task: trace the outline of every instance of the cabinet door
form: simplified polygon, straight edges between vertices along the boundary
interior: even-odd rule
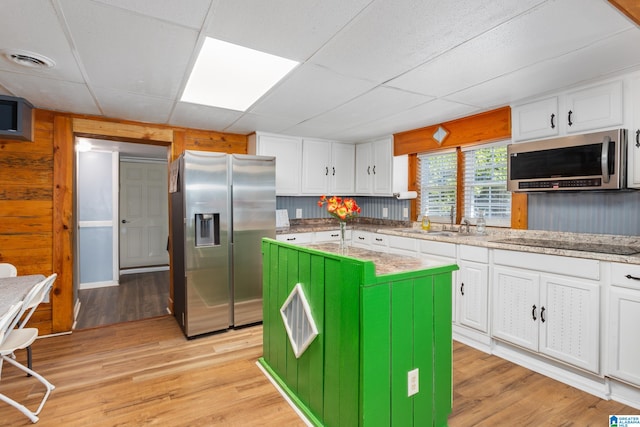
[[[599,295],[599,285],[583,281],[577,281],[553,276],[541,275],[540,313],[539,317],[540,325],[540,335],[539,352],[587,370],[598,373],[599,369],[599,318],[600,314]]]
[[[482,332],[488,332],[488,266],[485,264],[463,261],[459,261],[459,268],[456,295],[457,306],[456,309],[458,323],[478,330]]]
[[[298,138],[280,136],[264,135],[258,135],[256,154],[261,155],[274,156],[276,159],[276,195],[299,195],[301,191],[300,181],[301,167],[302,141]]]
[[[558,101],[558,97],[554,97],[514,107],[512,107],[512,137],[514,141],[522,141],[531,139],[555,136],[559,134]]]
[[[372,145],[372,159],[373,161],[371,171],[373,175],[373,193],[377,195],[388,195],[392,194],[393,160],[393,144],[391,138],[385,138],[385,139],[373,142]]]
[[[356,194],[368,194],[372,193],[372,185],[373,181],[372,176],[372,143],[362,143],[356,145],[355,150],[355,190]]]
[[[321,195],[327,193],[330,174],[331,152],[331,144],[324,141],[306,140],[303,140],[302,160],[302,193],[312,195]]]
[[[629,130],[628,141],[628,176],[627,180],[629,188],[640,188],[640,74],[632,76],[630,83],[630,92],[632,116],[631,117],[631,126]]]
[[[608,374],[612,376],[640,386],[640,364],[637,357],[640,353],[640,339],[638,339],[638,325],[640,325],[640,290],[611,286],[609,293],[609,304],[608,347]]]
[[[331,157],[332,159],[330,169],[330,184],[329,193],[339,195],[351,195],[354,191],[354,176],[355,154],[355,148],[354,144],[335,143],[331,143]]]
[[[515,269],[494,266],[492,286],[493,303],[492,310],[492,336],[538,352],[538,321],[540,313],[539,300],[539,275]]]
[[[582,90],[571,92],[566,95],[566,117],[562,118],[565,121],[567,133],[572,133],[614,126],[622,125],[623,121],[622,92],[622,81],[616,81],[614,82],[605,84]]]

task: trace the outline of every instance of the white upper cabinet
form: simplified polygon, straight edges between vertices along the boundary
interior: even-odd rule
[[[302,194],[309,195],[350,195],[354,193],[354,177],[355,149],[353,144],[349,144],[309,139],[303,139],[302,180]]]
[[[274,156],[276,159],[276,195],[299,195],[301,191],[301,184],[300,177],[301,173],[302,151],[302,138],[258,133],[249,136],[248,145],[248,153],[257,155]]]
[[[393,146],[392,137],[382,139],[356,145],[355,176],[355,193],[361,195],[391,195],[393,191]]]
[[[613,82],[567,93],[565,106],[566,116],[565,120],[567,133],[574,133],[620,125],[623,125],[622,88],[622,81],[615,81]]]
[[[635,74],[630,79],[630,121],[628,131],[628,174],[627,185],[631,188],[640,188],[640,74]]]
[[[551,97],[527,103],[512,106],[512,137],[515,142],[557,136],[575,133],[579,133],[622,125],[624,121],[623,112],[623,83],[620,79],[606,83],[578,90],[567,92]]]
[[[512,107],[512,118],[513,140],[518,141],[550,137],[558,135],[558,97],[553,97],[518,106]]]

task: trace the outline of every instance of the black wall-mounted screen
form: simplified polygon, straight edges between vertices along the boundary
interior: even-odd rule
[[[0,100],[0,130],[11,131],[16,131],[18,128],[18,102],[9,100]]]

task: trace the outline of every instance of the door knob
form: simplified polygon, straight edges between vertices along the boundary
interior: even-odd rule
[[[124,219],[121,221],[123,225],[124,224],[131,222],[129,221],[128,221]]]

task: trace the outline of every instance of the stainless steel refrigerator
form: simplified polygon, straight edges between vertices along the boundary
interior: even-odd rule
[[[171,166],[171,210],[172,234],[171,241],[174,293],[174,315],[188,338],[262,321],[262,271],[261,238],[266,237],[275,238],[275,157],[242,155],[187,150]]]

